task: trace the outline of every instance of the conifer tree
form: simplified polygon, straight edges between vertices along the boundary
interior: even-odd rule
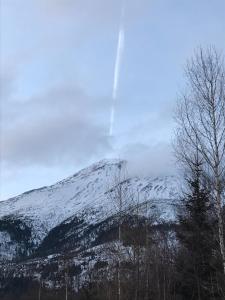
[[[177,260],[177,268],[178,274],[177,289],[179,294],[182,295],[182,299],[196,299],[201,300],[215,299],[219,297],[218,292],[214,287],[214,280],[216,271],[215,264],[215,253],[214,228],[216,224],[213,217],[212,206],[210,199],[210,193],[203,181],[201,165],[198,161],[193,164],[191,178],[187,180],[189,191],[182,201],[182,210],[179,212],[178,217],[179,223],[177,231],[177,236],[179,243],[179,252]]]

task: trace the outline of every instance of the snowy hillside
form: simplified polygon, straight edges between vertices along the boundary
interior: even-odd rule
[[[81,215],[87,224],[95,224],[100,222],[116,213],[116,208],[109,194],[118,182],[118,174],[123,173],[123,180],[122,184],[134,195],[138,195],[139,203],[148,201],[160,215],[164,220],[173,220],[174,216],[174,211],[173,207],[174,201],[177,197],[177,185],[175,177],[167,177],[153,178],[149,177],[141,178],[130,178],[125,176],[126,162],[117,160],[104,160],[78,172],[72,176],[51,186],[30,191],[23,194],[0,203],[0,241],[1,239],[0,253],[1,257],[13,258],[20,247],[25,249],[28,245],[31,250],[37,248],[52,229],[70,218],[74,217],[79,218]],[[128,199],[127,205],[131,205],[135,197]],[[30,254],[28,250],[26,254]],[[20,236],[18,238],[18,231]]]

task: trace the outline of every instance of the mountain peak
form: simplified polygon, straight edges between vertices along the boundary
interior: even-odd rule
[[[18,222],[30,232],[32,241],[36,241],[34,244],[39,245],[52,229],[68,219],[73,218],[85,219],[85,223],[96,224],[111,216],[116,213],[111,199],[109,199],[108,192],[115,188],[115,180],[118,180],[118,171],[121,167],[125,168],[121,178],[121,183],[126,190],[131,190],[133,194],[138,193],[139,203],[147,201],[156,207],[164,218],[171,219],[174,215],[171,208],[171,204],[177,196],[176,191],[177,186],[174,177],[146,178],[129,177],[129,180],[123,180],[126,173],[126,161],[118,159],[105,159],[100,161],[53,185],[30,191],[0,203],[0,224],[4,224],[5,220],[12,223]],[[8,243],[5,248],[10,247],[11,238],[8,236]],[[5,235],[5,229],[0,227],[0,236],[2,231]]]

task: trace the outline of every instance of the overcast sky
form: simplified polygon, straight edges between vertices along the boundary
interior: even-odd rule
[[[142,175],[158,175],[174,172],[172,165],[171,142],[174,126],[172,115],[177,95],[184,85],[183,70],[186,61],[200,45],[204,47],[213,44],[221,51],[225,51],[225,0],[125,0],[125,46],[120,78],[115,120],[114,137],[108,137],[116,49],[120,22],[121,0],[0,0],[1,18],[0,22],[1,98],[0,120],[1,140],[1,180],[0,199],[5,199],[30,189],[53,183],[76,172],[77,170],[103,158],[114,157],[127,158],[130,162],[130,172]]]

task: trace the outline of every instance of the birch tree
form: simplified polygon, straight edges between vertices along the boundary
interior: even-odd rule
[[[222,57],[215,48],[211,47],[205,50],[201,48],[195,53],[192,59],[188,61],[185,71],[187,87],[184,93],[182,93],[177,106],[176,120],[178,126],[176,140],[176,153],[179,159],[187,166],[192,169],[195,159],[194,157],[197,152],[200,157],[200,159],[204,166],[204,170],[208,176],[212,188],[212,192],[218,220],[218,237],[224,273],[225,275],[225,257],[224,236],[222,212],[223,202],[223,196],[225,185],[225,74],[224,61]]]
[[[121,291],[121,267],[122,249],[123,239],[122,228],[123,218],[126,213],[127,207],[131,199],[130,197],[131,197],[130,191],[127,186],[127,177],[126,173],[125,162],[121,162],[118,166],[118,170],[117,171],[114,175],[113,182],[111,182],[111,188],[109,189],[108,196],[110,202],[112,202],[115,212],[118,217],[118,233],[117,240],[115,244],[116,248],[118,267],[117,275],[118,287],[117,285],[118,300],[122,300]]]

